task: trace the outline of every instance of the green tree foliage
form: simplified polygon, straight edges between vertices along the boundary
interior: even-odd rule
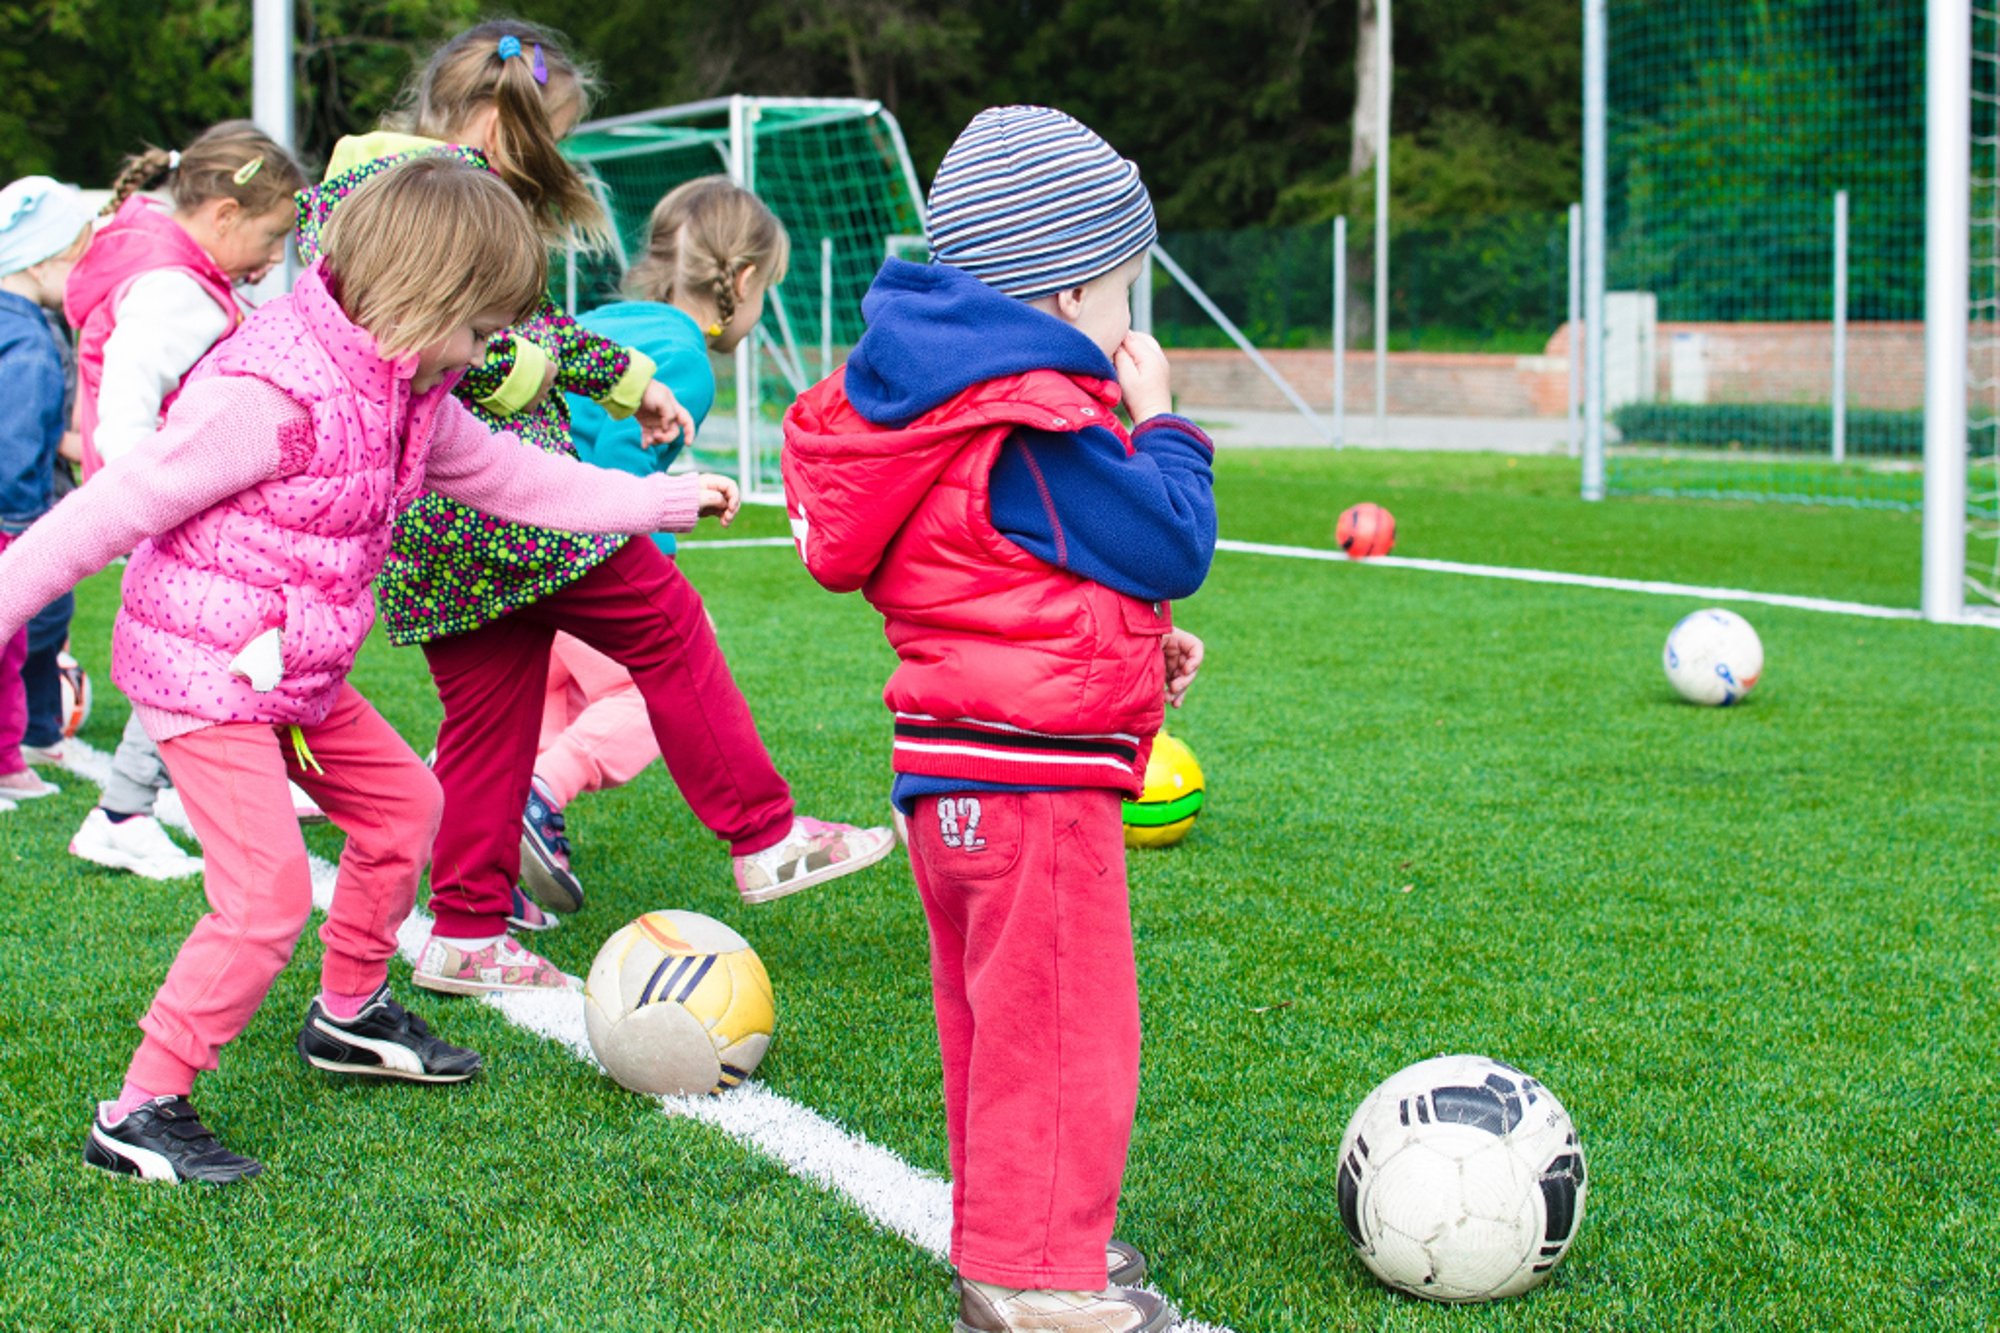
[[[1185,229],[1316,221],[1354,208],[1357,183],[1345,180],[1354,84],[1356,0],[744,0],[729,6],[706,0],[517,0],[515,11],[565,31],[602,73],[601,115],[738,92],[879,97],[902,120],[921,174],[930,172],[969,115],[994,101],[1039,101],[1072,111],[1145,166],[1167,227]],[[1398,214],[1412,219],[1557,208],[1575,193],[1579,21],[1574,0],[1397,0],[1394,179]],[[141,142],[171,144],[248,107],[249,0],[34,0],[0,4],[0,159],[11,172],[48,169],[85,182],[101,180]],[[391,103],[415,56],[485,11],[478,0],[299,0],[300,136],[308,153],[322,156],[338,133],[369,127]]]
[[[186,142],[211,123],[249,112],[251,11],[248,0],[36,0],[0,5],[0,176],[44,172],[92,186],[108,182],[123,157],[149,143],[169,148]],[[299,104],[297,126],[303,155],[318,161],[341,133],[371,126],[393,102],[417,56],[480,14],[478,0],[300,0],[297,42]]]

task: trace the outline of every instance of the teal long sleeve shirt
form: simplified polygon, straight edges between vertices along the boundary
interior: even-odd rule
[[[655,378],[668,387],[700,428],[713,406],[717,389],[705,336],[693,318],[669,304],[646,301],[627,301],[608,305],[578,316],[578,322],[594,333],[620,345],[640,350],[656,362]],[[613,420],[596,402],[570,394],[572,438],[580,457],[587,462],[641,476],[666,471],[685,447],[685,440],[656,449],[643,448],[637,420]],[[673,534],[659,533],[652,538],[669,557],[677,551]]]

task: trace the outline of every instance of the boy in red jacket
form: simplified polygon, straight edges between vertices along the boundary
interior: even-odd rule
[[[1201,662],[1200,640],[1172,626],[1168,600],[1193,594],[1205,576],[1215,541],[1210,442],[1196,425],[1171,413],[1168,364],[1156,341],[1130,330],[1129,290],[1157,228],[1138,170],[1078,121],[1043,107],[998,107],[976,116],[941,163],[929,201],[930,266],[888,261],[863,304],[869,327],[844,369],[808,392],[787,413],[784,481],[797,547],[814,577],[836,592],[860,589],[881,614],[900,661],[884,693],[895,719],[893,800],[909,821],[911,862],[929,924],[953,1183],[952,1259],[960,1274],[960,1333],[1025,1329],[1149,1333],[1172,1327],[1172,1311],[1135,1285],[1145,1273],[1138,1251],[1110,1239],[1136,1104],[1140,1029],[1120,804],[1138,793],[1165,701],[1179,703]],[[1122,401],[1134,424],[1128,433],[1113,411]]]

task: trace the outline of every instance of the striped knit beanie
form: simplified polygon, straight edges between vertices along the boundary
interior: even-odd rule
[[[937,171],[929,197],[926,229],[932,260],[964,271],[1011,297],[1027,300],[1082,285],[1146,250],[1158,234],[1153,209],[1137,168],[1091,130],[1063,112],[1036,106],[1006,106],[982,110],[956,139]]]

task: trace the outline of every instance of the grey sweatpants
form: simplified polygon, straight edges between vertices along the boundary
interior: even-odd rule
[[[104,787],[100,805],[110,813],[120,815],[151,815],[159,792],[171,783],[157,746],[146,734],[136,716],[129,717],[120,743],[113,757],[111,776]]]

